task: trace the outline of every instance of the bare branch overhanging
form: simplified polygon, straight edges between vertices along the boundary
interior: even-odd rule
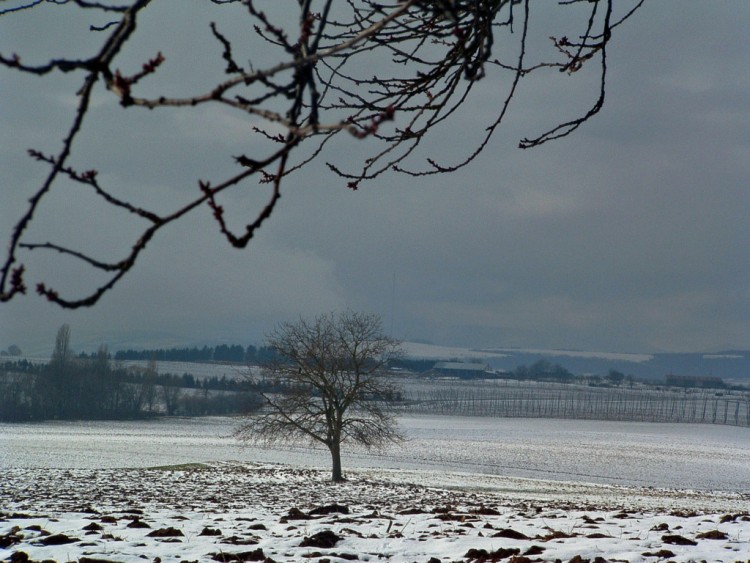
[[[558,59],[528,63],[529,24],[536,10],[545,10],[545,4],[526,0],[345,0],[299,0],[296,25],[289,25],[288,11],[283,17],[270,15],[251,0],[207,0],[204,5],[219,12],[238,4],[254,32],[276,56],[275,63],[256,69],[232,36],[216,23],[209,24],[217,49],[216,62],[227,77],[206,85],[202,92],[177,96],[145,96],[142,84],[159,82],[162,67],[170,63],[158,52],[144,62],[139,72],[128,74],[118,68],[124,46],[138,39],[138,21],[150,17],[151,0],[115,3],[59,0],[51,3],[31,0],[0,10],[0,25],[23,13],[67,4],[80,10],[81,17],[106,16],[109,23],[90,25],[91,33],[102,35],[101,46],[94,56],[79,58],[54,57],[39,64],[26,64],[23,53],[0,53],[0,67],[45,79],[63,72],[83,77],[70,127],[59,150],[51,155],[32,148],[29,154],[50,169],[14,226],[0,273],[0,301],[6,302],[27,292],[23,251],[56,252],[106,276],[105,281],[80,297],[62,297],[49,281],[37,281],[36,292],[66,309],[93,306],[131,270],[154,235],[199,207],[209,208],[221,233],[231,245],[244,249],[277,207],[286,176],[327,157],[326,148],[341,133],[361,141],[365,155],[359,168],[347,168],[328,160],[328,168],[354,189],[390,170],[416,177],[451,172],[468,165],[481,153],[504,120],[520,81],[531,73],[551,69],[572,75],[586,65],[598,65],[599,85],[591,107],[578,118],[567,119],[542,134],[521,140],[520,148],[530,148],[568,135],[600,111],[604,103],[608,47],[615,29],[645,2],[632,0],[622,17],[614,18],[614,0],[565,0],[558,4],[585,14],[584,33],[554,38]],[[166,213],[147,208],[142,202],[119,199],[94,168],[78,170],[69,164],[81,130],[89,124],[92,95],[97,84],[102,84],[126,112],[167,108],[196,112],[217,104],[236,113],[238,119],[254,120],[266,125],[252,127],[258,138],[266,143],[264,153],[232,155],[240,170],[227,171],[226,177],[212,180],[195,179],[194,196]],[[146,222],[141,231],[120,257],[99,258],[86,248],[70,247],[57,240],[27,241],[29,229],[61,177],[86,187],[114,210]],[[487,74],[508,73],[508,86],[476,147],[449,163],[428,157],[424,166],[413,161],[432,131],[457,116]],[[254,180],[269,187],[267,202],[239,229],[231,228],[220,199],[225,193]],[[500,39],[516,41],[513,50],[499,50]]]

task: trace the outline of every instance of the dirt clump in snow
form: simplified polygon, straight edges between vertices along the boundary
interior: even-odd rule
[[[491,537],[504,538],[519,540],[527,540],[530,538],[522,533],[515,530],[509,528],[505,528],[491,535]]]
[[[330,530],[324,530],[309,537],[305,537],[300,544],[300,547],[331,548],[332,548],[343,538]]]
[[[726,533],[719,530],[711,530],[706,532],[698,533],[696,536],[697,539],[724,540],[729,539]]]
[[[222,563],[252,561],[266,561],[266,563],[271,563],[273,560],[267,558],[261,548],[251,551],[232,553],[221,552],[210,554],[211,559]]]
[[[309,514],[312,516],[318,515],[341,514],[349,514],[349,507],[344,505],[334,503],[328,505],[317,507],[310,510]]]
[[[81,541],[79,538],[71,537],[63,533],[58,534],[50,535],[41,538],[37,541],[40,545],[49,546],[56,546],[74,543]]]
[[[675,534],[662,535],[661,539],[664,543],[674,545],[685,545],[694,546],[698,543],[681,535]]]
[[[173,527],[168,527],[155,530],[147,534],[148,537],[162,538],[167,537],[183,537],[184,535],[182,531],[177,529]]]
[[[464,556],[466,559],[480,563],[484,563],[490,561],[496,561],[520,554],[520,548],[502,548],[489,552],[485,549],[481,548],[480,549],[470,548]]]

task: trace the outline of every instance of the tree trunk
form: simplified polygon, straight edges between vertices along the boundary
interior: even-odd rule
[[[332,461],[332,482],[342,482],[345,480],[342,473],[341,461],[340,452],[340,443],[337,442],[329,444],[329,448],[331,453]]]

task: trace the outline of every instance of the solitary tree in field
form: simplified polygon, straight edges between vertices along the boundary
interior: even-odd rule
[[[63,294],[56,279],[33,279],[36,293],[65,308],[91,307],[131,270],[155,234],[197,210],[212,214],[217,229],[233,247],[245,248],[279,203],[285,179],[315,162],[324,162],[343,188],[355,189],[386,172],[415,176],[449,173],[469,164],[482,152],[505,119],[521,79],[546,72],[566,77],[579,73],[597,76],[582,112],[563,116],[520,141],[520,148],[530,148],[568,135],[601,110],[604,104],[608,49],[617,29],[645,0],[366,0],[272,0],[207,0],[169,4],[147,0],[11,0],[0,3],[0,37],[15,25],[43,25],[39,33],[17,34],[20,43],[0,54],[0,81],[6,85],[18,72],[40,80],[28,88],[49,89],[49,82],[67,91],[66,103],[43,108],[67,114],[68,131],[51,130],[49,138],[63,140],[55,149],[28,148],[29,155],[47,169],[42,181],[28,193],[28,204],[15,220],[0,268],[0,303],[24,294],[33,272],[27,269],[29,251],[61,256],[82,268],[76,286],[83,288],[80,295]],[[102,123],[138,124],[140,137],[147,137],[150,120],[130,119],[139,112],[205,113],[219,107],[246,128],[244,141],[227,153],[224,168],[213,166],[178,190],[184,197],[153,201],[153,191],[174,189],[168,183],[125,197],[128,182],[107,170],[115,162],[128,164],[128,179],[141,168],[115,124],[102,133]],[[116,250],[97,251],[95,232],[76,245],[63,234],[35,229],[58,191],[65,193],[67,209],[85,214],[93,206],[110,221],[129,226],[134,235]],[[492,110],[479,117],[475,146],[455,146],[449,161],[436,158],[428,146],[429,135],[476,116],[470,100],[480,90],[497,100]],[[250,206],[260,192],[265,199],[238,224],[227,211],[229,192],[240,192]],[[168,43],[176,21],[190,22],[191,47]],[[554,11],[546,21],[575,23],[552,32],[530,25],[540,13]],[[361,141],[354,155],[335,144],[341,135]],[[106,149],[111,161],[98,163],[86,148]],[[201,17],[208,37],[204,40],[191,29]],[[92,128],[105,144],[81,141]],[[559,89],[550,87],[548,105],[556,104]],[[29,115],[29,127],[39,127],[37,114]],[[202,161],[205,147],[198,147],[193,160]],[[66,41],[40,41],[44,33]],[[57,21],[60,28],[47,32]]]
[[[332,478],[334,482],[342,481],[341,448],[343,443],[352,442],[371,447],[402,439],[389,407],[396,398],[398,390],[385,371],[388,362],[400,354],[399,343],[383,333],[380,318],[374,314],[346,311],[339,314],[325,314],[312,319],[280,324],[268,337],[268,345],[277,353],[277,359],[265,367],[263,376],[274,392],[260,390],[266,406],[259,414],[250,416],[236,434],[241,439],[271,444],[304,439],[324,445],[329,449],[332,461]]]

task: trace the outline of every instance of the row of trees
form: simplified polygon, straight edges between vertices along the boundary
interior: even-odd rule
[[[26,361],[6,363],[0,373],[0,420],[15,421],[70,419],[114,419],[183,414],[189,415],[224,414],[246,412],[258,406],[258,394],[251,389],[252,383],[215,378],[198,381],[191,375],[158,374],[155,361],[150,361],[146,367],[113,367],[106,346],[101,346],[96,354],[83,357],[74,355],[70,347],[70,327],[64,324],[57,333],[54,351],[48,365],[36,365]]]
[[[561,383],[577,383],[584,382],[591,387],[602,386],[619,386],[626,384],[632,387],[636,379],[631,375],[627,375],[615,369],[611,369],[604,375],[588,375],[578,376],[561,365],[541,359],[528,366],[522,365],[518,366],[509,374],[509,378],[520,380],[556,382]]]
[[[132,349],[117,351],[114,355],[115,360],[149,361],[149,360],[162,361],[189,362],[228,362],[260,365],[273,359],[274,354],[273,349],[267,346],[258,347],[251,345],[247,346],[222,344],[214,347],[209,346],[185,348],[164,348],[137,350]]]
[[[529,366],[523,365],[517,367],[512,373],[513,378],[524,380],[527,379],[541,381],[550,381],[571,382],[575,379],[575,375],[562,366],[543,359],[535,362]]]

